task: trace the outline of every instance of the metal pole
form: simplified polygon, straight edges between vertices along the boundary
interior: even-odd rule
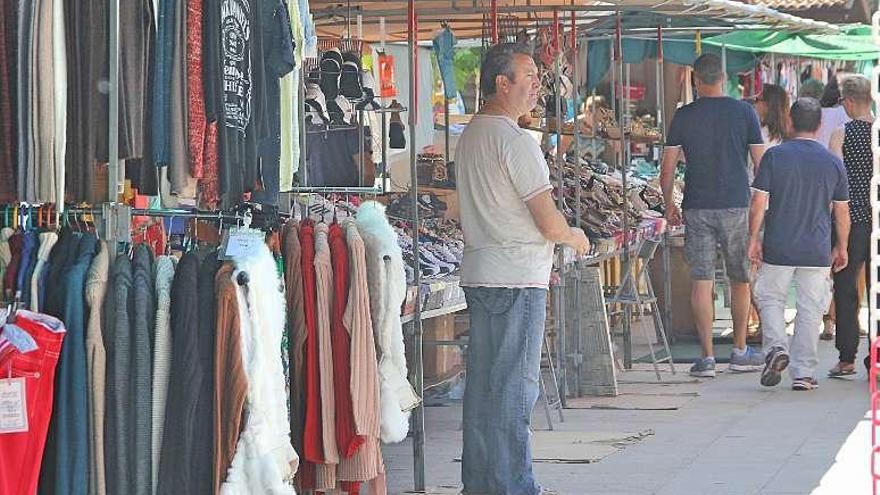
[[[567,387],[566,372],[567,365],[566,361],[565,300],[565,263],[563,250],[559,249],[557,259],[557,264],[559,268],[559,283],[556,290],[555,302],[557,308],[556,319],[557,341],[557,364],[559,369],[560,385],[559,396],[564,408]],[[557,207],[562,212],[564,205],[564,159],[562,155],[562,137],[563,113],[561,91],[561,67],[559,57],[562,55],[557,55],[554,64],[556,96],[555,100],[556,122],[556,146],[555,161],[557,169]],[[554,26],[553,30],[555,47],[559,47],[560,41],[558,10],[553,11]]]
[[[498,11],[497,0],[491,0],[490,8],[491,30],[491,39],[493,45],[499,43],[498,17]]]
[[[109,131],[108,138],[108,201],[112,203],[117,202],[120,189],[118,140],[119,116],[119,95],[120,91],[119,72],[119,0],[110,0],[109,19],[110,24],[109,29],[109,104],[108,127]]]
[[[308,130],[305,119],[305,86],[308,74],[305,70],[301,70],[302,74],[299,80],[298,92],[299,92],[297,114],[300,125],[300,150],[299,162],[300,160],[299,172],[300,182],[299,187],[306,187],[310,185],[308,181],[308,168],[306,159],[307,155],[307,138]]]
[[[581,229],[582,201],[582,166],[580,148],[580,128],[578,119],[581,115],[580,86],[581,82],[579,64],[579,45],[576,34],[576,13],[572,10],[571,15],[572,42],[570,47],[573,51],[574,91],[575,114],[573,127],[574,131],[575,187],[575,226]],[[577,398],[583,395],[581,382],[583,347],[581,316],[581,311],[579,306],[580,296],[580,262],[576,261],[575,265],[574,290],[575,311],[574,318],[574,333],[573,331],[575,353],[574,358],[575,375],[574,379],[575,383],[574,391]]]
[[[629,269],[630,255],[628,247],[629,221],[626,213],[627,209],[628,195],[627,173],[628,169],[628,134],[625,127],[625,119],[628,113],[626,106],[627,94],[627,89],[623,86],[625,81],[624,76],[624,62],[622,48],[621,21],[620,12],[617,12],[617,27],[615,35],[616,43],[618,48],[616,69],[619,81],[621,81],[619,123],[621,130],[621,137],[619,155],[619,167],[622,179],[623,196],[621,205],[622,215],[622,223],[624,244],[622,258],[622,266]],[[628,369],[632,369],[632,340],[630,320],[631,316],[631,305],[624,304],[623,330],[624,358],[624,366]],[[626,273],[621,273],[621,277],[626,277]]]
[[[416,120],[417,116],[416,75],[418,69],[416,65],[417,49],[417,15],[414,0],[408,0],[408,17],[409,21],[408,40],[410,53],[408,58],[409,66],[409,96],[408,119],[410,135],[409,147],[410,155],[410,193],[413,206],[418,204],[418,191],[416,153]],[[420,398],[424,396],[423,341],[421,313],[419,242],[418,234],[420,223],[418,207],[414,207],[412,220],[413,242],[412,248],[414,263],[414,282],[416,286],[416,298],[414,306],[414,317],[411,323],[413,330],[413,357],[412,366],[413,386]],[[414,485],[415,491],[425,491],[425,460],[424,456],[425,428],[424,403],[420,402],[412,414]]]
[[[672,303],[671,297],[672,287],[671,260],[670,241],[671,237],[668,231],[663,234],[663,244],[664,248],[662,252],[663,280],[664,297],[663,312],[661,316],[664,328],[668,336],[672,336],[671,327]],[[665,138],[666,134],[665,127],[665,81],[664,77],[663,40],[663,28],[658,26],[657,88],[657,123],[661,138],[661,143],[665,143]]]

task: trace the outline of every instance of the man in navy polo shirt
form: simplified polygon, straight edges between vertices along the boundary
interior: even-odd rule
[[[749,261],[747,257],[749,192],[748,157],[755,163],[760,163],[764,148],[759,119],[753,107],[747,102],[727,97],[723,90],[724,71],[719,57],[713,54],[703,54],[694,63],[694,81],[699,98],[676,112],[671,123],[664,152],[660,177],[666,205],[666,216],[672,225],[685,224],[685,256],[689,265],[692,279],[691,306],[701,343],[703,357],[695,362],[689,371],[692,376],[715,377],[715,363],[713,348],[714,286],[718,246],[723,254],[726,271],[730,284],[734,345],[728,370],[736,372],[761,371],[765,358],[758,350],[746,345],[748,316],[751,308],[749,281]],[[675,168],[682,153],[686,161],[683,214],[672,201]]]
[[[763,386],[776,386],[781,380],[781,373],[790,365],[794,390],[813,390],[818,386],[815,376],[815,369],[818,363],[818,337],[823,315],[832,298],[831,271],[838,272],[847,266],[847,244],[850,226],[848,181],[843,163],[816,140],[821,121],[821,105],[814,98],[799,98],[790,111],[794,138],[766,151],[753,184],[749,226],[750,232],[749,257],[759,268],[753,288],[755,300],[761,316],[766,362],[760,381]],[[788,292],[793,280],[797,289],[797,311],[794,334],[789,344],[784,314]],[[837,242],[832,248],[832,211]],[[764,226],[763,242],[760,237],[762,222]]]

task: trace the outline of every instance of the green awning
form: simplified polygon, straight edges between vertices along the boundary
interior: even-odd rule
[[[734,51],[756,53],[772,53],[782,55],[821,59],[860,61],[880,59],[880,50],[874,43],[868,26],[855,25],[844,29],[844,34],[824,35],[812,34],[787,33],[775,31],[742,31],[729,33],[704,39],[704,44],[720,47],[724,46],[728,51]]]

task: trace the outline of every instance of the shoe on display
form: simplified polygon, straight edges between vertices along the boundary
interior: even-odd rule
[[[803,377],[801,378],[794,378],[792,385],[792,389],[796,391],[811,391],[817,389],[819,386],[818,382],[815,378],[809,377]]]
[[[347,125],[353,123],[353,107],[350,101],[343,95],[339,95],[333,100],[328,103],[328,112],[332,123],[336,125]]]
[[[762,386],[770,387],[778,385],[781,380],[783,371],[788,367],[790,359],[789,355],[783,348],[774,346],[766,356],[764,369],[761,374],[760,382]]]
[[[764,353],[753,347],[747,345],[745,350],[742,354],[732,351],[730,359],[729,370],[735,372],[755,372],[763,370],[766,363]]]
[[[710,357],[704,358],[697,359],[689,370],[689,374],[694,377],[713,378],[716,376],[716,363],[714,357]]]
[[[361,70],[357,63],[347,61],[342,64],[340,79],[339,82],[341,95],[351,99],[361,99],[364,95],[361,79]]]
[[[327,111],[327,104],[325,96],[318,85],[314,83],[307,83],[305,89],[305,102],[307,117],[312,116],[313,123],[320,124],[328,124],[330,121]]]
[[[320,83],[321,89],[327,98],[333,100],[339,95],[339,84],[341,69],[343,61],[341,52],[335,48],[323,53],[321,58],[320,67]]]

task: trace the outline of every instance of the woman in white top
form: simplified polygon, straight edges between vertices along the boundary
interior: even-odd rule
[[[850,119],[840,102],[841,95],[839,90],[836,76],[830,78],[828,83],[825,88],[820,101],[822,108],[822,119],[817,139],[828,149],[830,141],[833,132],[847,123]]]

